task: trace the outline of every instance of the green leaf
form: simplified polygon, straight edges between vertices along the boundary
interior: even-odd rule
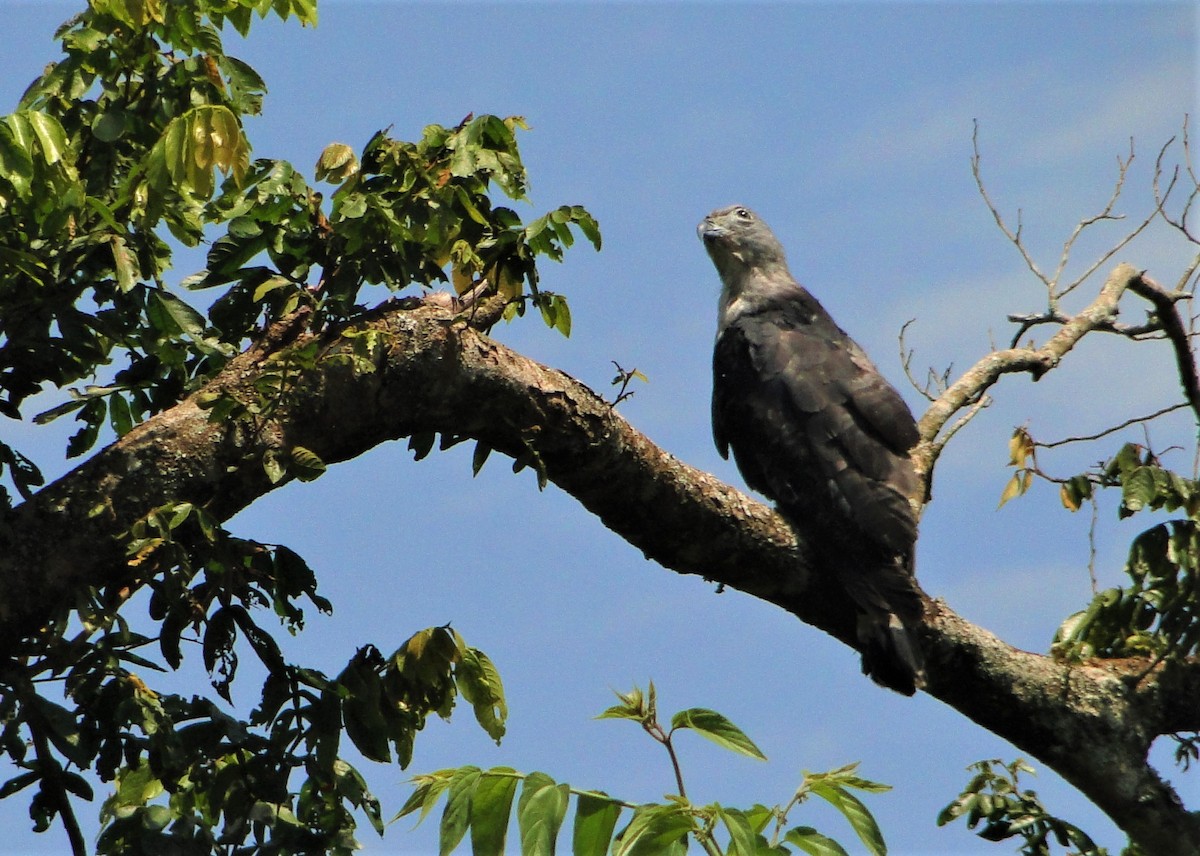
[[[96,115],[92,123],[92,132],[96,139],[105,143],[110,143],[114,142],[124,135],[126,127],[126,116],[123,110],[110,110]]]
[[[507,715],[507,709],[502,682],[498,670],[488,656],[480,650],[460,645],[459,650],[461,658],[455,669],[455,681],[460,693],[472,705],[477,721],[498,745],[506,731],[505,722]]]
[[[350,146],[340,143],[331,143],[322,152],[316,165],[315,174],[316,181],[325,181],[338,185],[359,172],[359,165],[356,155]]]
[[[819,782],[812,786],[812,792],[826,800],[839,810],[847,819],[872,856],[886,856],[887,850],[882,834],[874,818],[861,801],[841,787],[825,783]]]
[[[411,780],[415,785],[415,789],[398,813],[392,818],[392,822],[420,809],[418,824],[425,819],[448,786],[453,775],[456,771],[452,769],[444,769],[433,773],[415,777]]]
[[[202,339],[204,335],[205,325],[203,317],[193,308],[174,294],[161,289],[152,289],[151,294],[152,298],[174,323],[179,331],[194,339]]]
[[[118,437],[122,437],[133,428],[133,420],[128,401],[119,393],[115,393],[109,397],[109,416],[110,424]]]
[[[480,779],[475,789],[471,805],[471,843],[473,856],[504,856],[506,837],[512,805],[519,779],[515,771],[506,767],[497,767],[486,771]]]
[[[290,471],[302,482],[312,481],[321,476],[326,470],[326,465],[313,451],[301,446],[293,446],[290,452],[291,462]]]
[[[1141,466],[1125,477],[1122,486],[1122,517],[1134,513],[1151,504],[1156,495],[1156,490],[1153,467]]]
[[[34,173],[31,153],[10,127],[14,117],[9,117],[0,123],[0,177],[11,185],[19,198],[27,198],[31,191],[31,183]]]
[[[128,293],[138,282],[140,274],[135,256],[129,250],[124,237],[115,234],[111,239],[111,243],[114,261],[114,267],[117,277],[118,287],[122,293]]]
[[[652,805],[639,807],[627,827],[621,832],[613,856],[656,856],[678,846],[678,842],[695,829],[695,822],[686,805],[671,803],[663,805]]]
[[[451,778],[447,791],[447,799],[439,830],[439,856],[448,856],[464,838],[471,820],[473,794],[481,776],[481,771],[478,767],[466,766],[457,770]]]
[[[37,139],[45,164],[52,165],[61,160],[68,150],[69,146],[67,135],[61,123],[51,115],[37,111],[23,111],[22,115],[28,122]]]
[[[847,852],[836,841],[821,834],[811,827],[801,826],[788,831],[785,836],[785,841],[795,845],[811,856],[848,856]]]
[[[727,851],[727,856],[756,856],[758,849],[757,835],[745,813],[737,809],[731,809],[718,807],[718,816],[727,828],[730,838],[730,845]]]
[[[388,738],[388,729],[381,705],[382,691],[380,677],[370,664],[362,660],[357,656],[338,677],[338,681],[348,694],[342,704],[342,712],[346,733],[359,751],[370,760],[386,763],[391,760]]]
[[[766,756],[759,749],[747,736],[722,714],[712,710],[701,708],[693,708],[676,713],[672,718],[671,725],[672,731],[683,728],[689,728],[715,743],[737,753],[761,760],[766,760]]]
[[[283,454],[280,450],[272,448],[267,450],[264,454],[263,459],[263,466],[268,478],[272,484],[279,484],[286,476],[288,471],[287,462]]]
[[[573,834],[572,856],[605,856],[608,852],[615,827],[622,809],[621,804],[603,794],[596,792],[580,793],[577,797]]]
[[[82,739],[75,715],[61,706],[35,695],[28,702],[35,716],[30,718],[30,728],[36,727],[65,758],[78,767],[86,769],[90,766],[93,755]]]
[[[552,856],[555,851],[555,842],[568,806],[569,790],[566,785],[559,785],[545,773],[533,772],[526,777],[517,806],[517,816],[520,835],[522,856]]]

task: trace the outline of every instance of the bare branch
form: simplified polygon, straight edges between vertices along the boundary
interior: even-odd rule
[[[1129,156],[1125,160],[1118,156],[1118,176],[1112,193],[1104,209],[1098,214],[1080,221],[1064,243],[1058,266],[1053,277],[1053,282],[1056,287],[1068,262],[1075,242],[1087,228],[1099,222],[1120,220],[1124,219],[1124,215],[1113,215],[1112,211],[1122,192],[1129,167],[1135,158],[1133,141],[1131,138]],[[1095,271],[1146,227],[1157,214],[1157,209],[1139,226],[1098,259],[1079,277],[1071,283],[1054,294],[1053,299],[1058,299],[1075,289]]]
[[[1174,141],[1174,136],[1163,146],[1156,161],[1153,189],[1157,206],[1165,221],[1177,230],[1191,243],[1200,245],[1200,236],[1193,234],[1188,224],[1188,220],[1192,207],[1200,193],[1200,181],[1194,169],[1191,156],[1189,118],[1185,116],[1182,133],[1183,167],[1191,181],[1193,186],[1184,203],[1178,217],[1172,217],[1165,207],[1168,198],[1180,177],[1181,166],[1177,164],[1171,172],[1171,179],[1165,191],[1160,189],[1160,180],[1164,172],[1162,163],[1167,151]]]
[[[1053,280],[1043,273],[1025,247],[1022,238],[1021,213],[1018,209],[1018,223],[1015,231],[1009,229],[1003,217],[987,192],[981,173],[981,155],[978,142],[979,122],[975,120],[972,138],[973,152],[971,162],[973,175],[978,189],[995,222],[1011,243],[1017,248],[1030,271],[1053,293]]]

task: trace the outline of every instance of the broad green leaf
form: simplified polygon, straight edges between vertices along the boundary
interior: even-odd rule
[[[641,806],[635,813],[628,826],[621,832],[613,856],[658,856],[674,847],[695,828],[696,822],[685,805],[672,803],[663,805]]]
[[[39,111],[26,111],[22,114],[26,119],[37,140],[42,153],[43,160],[49,165],[54,164],[61,160],[66,153],[69,146],[67,135],[63,127],[57,119],[50,115]]]
[[[812,788],[812,792],[826,800],[839,810],[847,819],[872,856],[886,856],[887,848],[880,830],[874,818],[861,801],[841,787],[823,783],[817,783]]]
[[[620,804],[607,796],[599,793],[581,793],[577,797],[573,834],[572,856],[605,856],[608,852],[615,827],[622,809]]]
[[[351,147],[342,143],[331,143],[322,152],[316,165],[315,174],[316,181],[326,181],[333,184],[339,184],[359,172],[359,165],[356,155]]]
[[[802,826],[791,829],[785,835],[785,841],[795,845],[811,856],[848,856],[847,851],[832,839],[819,833],[811,827]]]
[[[11,117],[4,121],[0,121],[0,177],[11,184],[18,197],[23,198],[28,196],[31,191],[31,183],[33,176],[33,161],[29,150],[13,132],[11,125]]]
[[[512,805],[519,779],[515,771],[504,766],[487,770],[480,779],[475,789],[471,806],[470,831],[473,856],[503,856]]]
[[[194,339],[201,339],[204,335],[205,325],[203,317],[192,307],[172,293],[161,289],[153,289],[151,292],[152,300],[156,301],[162,309],[182,333]]]
[[[135,256],[129,251],[124,237],[114,234],[111,239],[111,243],[118,286],[121,292],[128,293],[137,283],[139,279],[139,271]]]
[[[347,694],[342,703],[342,713],[346,734],[365,757],[383,763],[390,762],[391,756],[388,741],[388,729],[381,705],[382,691],[380,676],[371,665],[356,657],[337,678]]]
[[[126,126],[125,112],[118,110],[110,110],[97,115],[92,123],[92,131],[97,140],[106,143],[112,143],[119,139],[124,134]]]
[[[727,856],[756,856],[758,848],[758,836],[746,814],[736,809],[718,807],[718,816],[725,825],[730,837],[730,845],[727,851]]]
[[[477,721],[498,745],[506,732],[507,707],[500,675],[493,662],[480,650],[460,645],[459,650],[461,658],[455,669],[455,682],[464,699],[472,705]]]
[[[566,785],[559,785],[545,773],[533,772],[526,777],[518,802],[517,814],[522,856],[552,856],[555,850],[555,842],[568,806],[569,790]]]
[[[88,769],[92,760],[92,753],[82,739],[77,723],[75,714],[56,704],[35,694],[28,702],[34,714],[30,719],[30,728],[37,728],[42,736],[49,739],[57,751],[79,768]]]
[[[476,787],[480,779],[481,771],[478,767],[467,766],[461,768],[451,777],[447,791],[447,798],[439,830],[439,856],[448,856],[462,840],[471,822],[472,807],[471,802]]]
[[[761,760],[766,760],[766,757],[752,741],[728,719],[718,712],[702,708],[691,708],[675,714],[671,722],[672,731],[683,728],[689,728],[717,744],[738,753]]]

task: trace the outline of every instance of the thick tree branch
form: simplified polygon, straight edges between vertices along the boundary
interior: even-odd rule
[[[677,572],[699,575],[769,601],[851,645],[855,644],[853,609],[836,587],[826,585],[807,557],[802,528],[795,532],[776,512],[667,454],[625,422],[601,397],[568,376],[527,359],[480,334],[464,316],[429,303],[395,302],[343,332],[377,331],[383,347],[369,373],[338,357],[354,345],[335,331],[323,336],[324,359],[293,389],[285,405],[263,424],[212,424],[194,396],[139,427],[13,511],[0,535],[0,642],[12,652],[20,637],[35,633],[82,586],[104,587],[128,582],[131,573],[114,534],[167,501],[191,501],[224,520],[273,488],[261,465],[264,453],[303,445],[329,463],[350,459],[391,438],[432,431],[471,436],[510,456],[534,450],[547,476],[648,557]],[[1108,665],[1072,666],[1013,649],[958,617],[945,604],[929,602],[922,636],[929,664],[929,692],[1059,771],[1109,813],[1146,851],[1166,855],[1200,852],[1200,822],[1183,811],[1175,794],[1144,762],[1154,735],[1187,719],[1173,698],[1175,687],[1197,682],[1188,670],[1136,681],[1137,670]],[[941,411],[922,420],[928,442],[952,414],[1007,370],[1046,371],[1095,323],[1105,319],[1136,270],[1113,276],[1088,318],[1067,324],[1044,348],[996,353],[948,390]],[[312,336],[284,323],[226,368],[204,391],[247,395],[272,352],[310,342]]]

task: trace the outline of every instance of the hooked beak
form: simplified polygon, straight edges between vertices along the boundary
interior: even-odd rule
[[[718,240],[726,234],[726,230],[712,222],[710,218],[706,217],[700,223],[697,228],[697,233],[700,238],[706,245],[713,243]]]

